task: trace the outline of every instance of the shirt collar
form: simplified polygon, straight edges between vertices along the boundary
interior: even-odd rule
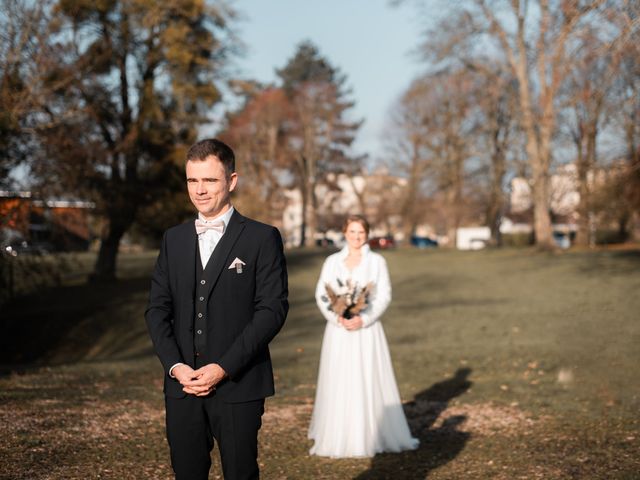
[[[234,208],[232,205],[226,212],[212,219],[205,219],[199,211],[198,218],[202,221],[206,223],[217,221],[222,221],[225,226],[225,232],[227,228],[230,220],[230,219],[234,212]]]

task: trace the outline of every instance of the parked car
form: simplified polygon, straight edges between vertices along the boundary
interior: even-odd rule
[[[554,231],[553,234],[553,238],[556,244],[559,248],[565,249],[570,248],[571,244],[571,239],[569,234],[564,232]]]
[[[396,245],[394,238],[391,235],[385,236],[374,237],[370,238],[368,242],[369,246],[373,249],[385,249],[394,248]]]
[[[437,240],[428,237],[418,236],[413,235],[410,240],[411,245],[420,248],[430,248],[439,246]]]
[[[315,241],[316,246],[321,247],[332,247],[335,245],[333,240],[325,237],[326,238],[317,238]]]
[[[54,250],[53,246],[47,242],[42,242],[30,243],[26,241],[21,242],[16,244],[9,245],[5,247],[5,251],[9,254],[13,256],[22,255],[46,255],[52,253]]]
[[[0,245],[2,250],[2,254],[10,255],[14,257],[18,255],[18,252],[21,248],[26,247],[27,243],[21,233],[14,229],[5,227],[6,228],[0,228]]]
[[[0,245],[2,249],[2,253],[15,257],[19,255],[42,255],[50,253],[54,251],[53,245],[48,242],[29,242],[18,232],[6,229],[2,233],[0,240]]]

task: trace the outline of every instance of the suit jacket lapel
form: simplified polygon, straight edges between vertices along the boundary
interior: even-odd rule
[[[179,274],[180,284],[184,286],[184,291],[187,295],[187,299],[182,295],[183,300],[182,304],[184,308],[183,314],[183,318],[193,318],[193,314],[195,293],[195,278],[196,274],[195,269],[196,265],[197,241],[197,235],[195,230],[195,226],[193,222],[189,222],[185,225],[186,231],[183,243],[180,247],[182,253],[179,268]]]
[[[209,283],[208,296],[210,296],[212,290],[215,286],[223,269],[227,266],[228,257],[232,248],[236,242],[244,227],[245,218],[235,210],[230,219],[225,232],[222,236],[214,251],[210,260],[211,264],[206,266],[207,273],[206,274],[209,279]]]

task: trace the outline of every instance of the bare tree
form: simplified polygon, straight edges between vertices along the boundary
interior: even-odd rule
[[[618,177],[616,192],[623,200],[624,208],[619,209],[618,220],[620,236],[624,238],[628,237],[628,225],[634,214],[640,216],[640,60],[640,30],[638,26],[640,19],[640,5],[636,2],[629,2],[616,18],[622,23],[621,29],[628,31],[629,40],[622,51],[619,71],[614,80],[615,109],[616,113],[613,118],[614,123],[621,129],[623,141],[622,156],[626,161],[626,165],[622,173]]]
[[[557,118],[562,87],[567,81],[573,65],[575,52],[580,45],[580,37],[585,28],[598,22],[607,22],[611,10],[630,3],[623,0],[611,2],[604,0],[565,0],[557,2],[546,0],[525,1],[517,0],[474,0],[471,2],[454,6],[445,20],[427,32],[428,39],[422,46],[430,49],[435,42],[440,44],[436,51],[426,50],[428,58],[449,63],[452,58],[465,65],[481,66],[490,57],[503,58],[511,74],[517,81],[519,122],[526,139],[525,148],[532,177],[534,213],[534,228],[537,244],[543,248],[551,248],[553,244],[549,206],[550,167],[553,159],[553,141],[557,131]],[[629,35],[627,29],[618,31],[619,36]],[[606,55],[609,49],[598,50],[598,55]],[[446,41],[440,41],[439,36],[444,34]]]
[[[394,235],[403,225],[403,210],[407,184],[406,179],[399,177],[395,171],[391,171],[386,167],[380,167],[370,173],[364,175],[364,185],[363,192],[358,196],[361,209],[373,227],[379,230],[383,230],[386,235]],[[404,239],[409,238],[405,234]]]
[[[486,0],[475,0],[487,23],[483,27],[483,31],[495,38],[507,60],[513,74],[517,78],[522,127],[527,139],[526,150],[533,177],[532,181],[534,201],[534,228],[537,244],[544,248],[554,247],[549,209],[549,177],[552,158],[552,142],[556,126],[557,110],[557,99],[560,89],[570,70],[574,38],[585,22],[597,15],[605,4],[605,0],[551,2],[547,0],[539,0],[536,4],[514,0],[509,3],[511,20],[502,20]],[[515,29],[510,32],[509,23],[515,24]]]
[[[287,130],[293,114],[292,107],[283,89],[273,87],[263,88],[255,85],[253,91],[249,93],[243,107],[229,115],[227,128],[220,136],[229,142],[234,148],[243,186],[234,201],[243,211],[253,217],[278,224],[283,218],[275,218],[281,210],[280,206],[283,200],[281,196],[283,184],[286,180],[287,162],[291,155],[287,143]]]
[[[478,172],[477,160],[474,168],[472,160],[476,159],[474,140],[480,130],[476,127],[479,121],[475,100],[476,79],[473,73],[465,69],[460,68],[449,71],[428,74],[414,81],[399,102],[394,113],[389,143],[391,154],[395,156],[400,171],[407,178],[407,184],[403,210],[405,235],[411,235],[419,224],[425,221],[427,199],[437,195],[447,210],[444,216],[447,232],[450,238],[455,238],[456,232],[464,221],[472,221],[473,215],[470,201],[471,184],[476,181],[474,174]],[[500,179],[504,173],[499,172]]]
[[[403,196],[398,200],[401,206],[404,235],[408,239],[423,220],[423,204],[427,181],[426,174],[433,159],[433,154],[428,145],[429,131],[424,121],[429,116],[431,108],[427,97],[424,93],[427,84],[416,79],[399,100],[392,110],[391,117],[387,128],[389,133],[386,138],[386,146],[389,162],[397,173],[404,177],[407,181]]]
[[[303,42],[285,66],[277,72],[282,81],[282,86],[289,96],[294,112],[288,137],[290,150],[294,152],[292,159],[293,170],[302,195],[303,221],[301,227],[301,245],[313,246],[317,223],[318,202],[316,196],[316,187],[328,172],[346,172],[353,173],[359,171],[361,158],[352,154],[350,147],[362,122],[348,120],[348,113],[354,104],[348,97],[349,91],[345,89],[346,78],[323,57],[311,42]]]
[[[493,68],[471,69],[475,74],[475,83],[473,101],[476,107],[476,124],[471,140],[476,146],[475,154],[481,161],[480,173],[484,173],[484,181],[487,185],[480,191],[485,214],[485,224],[491,228],[492,243],[501,246],[500,226],[506,207],[506,198],[504,183],[510,166],[509,161],[510,157],[515,157],[513,151],[518,145],[517,137],[520,133],[517,129],[517,86],[514,78],[499,64]]]
[[[575,242],[579,245],[589,245],[595,241],[591,236],[590,220],[592,216],[591,187],[589,183],[589,173],[593,174],[597,158],[597,138],[603,122],[606,105],[607,82],[604,77],[610,70],[612,66],[602,58],[593,56],[591,49],[589,52],[577,62],[567,85],[570,97],[568,101],[572,119],[568,123],[571,137],[576,149],[576,181],[580,199],[578,210],[578,228]]]
[[[569,133],[576,149],[576,182],[580,199],[578,207],[578,227],[576,243],[582,245],[595,244],[593,233],[596,227],[590,223],[595,219],[592,204],[592,188],[597,187],[594,183],[598,160],[598,140],[600,132],[616,117],[616,111],[621,105],[621,97],[616,94],[615,83],[621,83],[624,72],[624,61],[629,52],[635,50],[634,35],[638,36],[632,13],[627,8],[620,9],[608,9],[606,13],[607,22],[591,23],[585,26],[577,38],[577,45],[571,63],[571,69],[561,92],[561,98],[565,103],[563,124],[568,126]]]

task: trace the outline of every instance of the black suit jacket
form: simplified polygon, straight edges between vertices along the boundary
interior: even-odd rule
[[[236,210],[231,217],[225,232],[221,238],[207,267],[209,282],[206,299],[207,330],[206,335],[206,363],[218,363],[229,376],[218,385],[215,394],[230,402],[242,402],[266,397],[274,394],[273,374],[268,345],[281,328],[288,312],[288,293],[286,265],[281,237],[277,229],[242,216]],[[194,309],[196,272],[197,238],[194,221],[170,228],[165,232],[152,279],[149,303],[145,313],[145,319],[157,354],[165,370],[164,392],[167,396],[179,398],[185,395],[179,382],[168,375],[169,369],[179,361],[194,367]],[[236,257],[243,261],[242,273],[228,268]]]

